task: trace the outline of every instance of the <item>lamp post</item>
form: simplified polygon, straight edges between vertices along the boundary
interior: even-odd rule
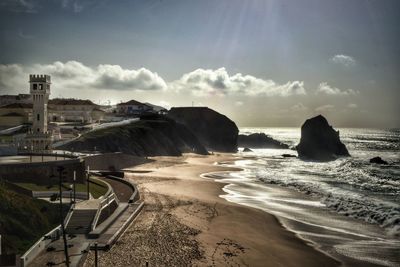
[[[70,205],[72,208],[73,200],[73,195],[72,197],[73,191],[73,185],[71,184],[69,189],[70,197]]]
[[[95,242],[95,267],[98,267],[98,244],[99,243]]]
[[[75,205],[76,202],[76,171],[73,171],[73,199]]]
[[[65,167],[60,166],[56,169],[59,173],[59,187],[60,205],[60,221],[63,238],[64,247],[64,251],[66,260],[66,266],[69,267],[69,259],[67,242],[65,230],[64,220],[63,215],[62,196],[62,176],[64,168]]]
[[[90,168],[91,167],[87,166],[87,197],[88,201],[90,198],[89,191],[90,193],[89,186],[89,178]]]

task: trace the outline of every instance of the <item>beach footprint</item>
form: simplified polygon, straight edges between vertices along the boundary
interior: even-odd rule
[[[222,263],[226,266],[249,266],[239,257],[244,254],[247,249],[232,239],[225,238],[221,241],[216,243],[216,246],[213,253],[211,257],[212,259],[212,266],[217,266]]]

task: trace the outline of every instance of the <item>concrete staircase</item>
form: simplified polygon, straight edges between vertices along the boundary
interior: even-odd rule
[[[71,234],[86,234],[90,232],[91,230],[91,225],[96,214],[97,210],[89,209],[75,209],[72,214],[71,218],[66,226],[66,233]]]

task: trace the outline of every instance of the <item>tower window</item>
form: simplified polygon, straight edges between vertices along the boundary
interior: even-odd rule
[[[37,84],[33,84],[33,89],[36,90],[37,90]]]
[[[39,84],[39,90],[43,90],[43,84]]]
[[[37,121],[40,121],[40,114],[37,114]]]

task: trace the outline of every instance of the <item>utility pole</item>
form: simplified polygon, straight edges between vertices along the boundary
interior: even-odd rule
[[[76,171],[74,171],[73,174],[73,199],[75,205],[76,202]]]
[[[87,197],[89,201],[90,198],[89,191],[90,193],[89,188],[89,178],[90,168],[88,165],[87,170]]]
[[[65,229],[63,214],[62,195],[62,182],[64,167],[60,166],[56,169],[59,173],[59,187],[60,205],[60,218],[61,228],[63,236],[64,249],[66,264],[67,267],[69,267],[69,261],[68,248],[66,236]]]
[[[95,267],[98,267],[98,244],[99,243],[95,242]]]

